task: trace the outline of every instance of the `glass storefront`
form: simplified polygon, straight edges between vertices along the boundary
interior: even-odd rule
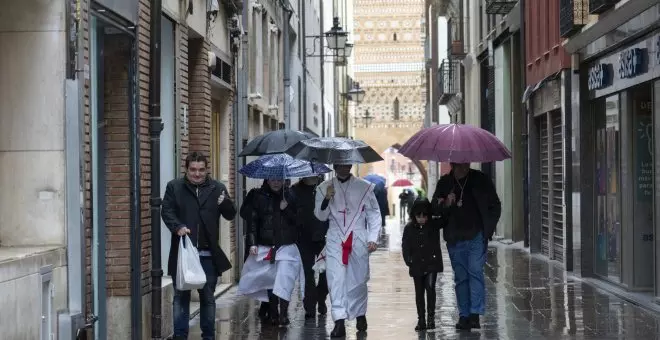
[[[595,236],[595,270],[597,274],[616,282],[620,282],[621,272],[621,200],[620,189],[621,185],[620,176],[620,138],[621,134],[620,123],[620,103],[619,94],[596,100],[593,113],[596,142],[595,182],[596,229]]]
[[[595,158],[594,167],[594,274],[609,281],[640,290],[654,289],[654,261],[648,261],[655,257],[654,246],[655,212],[654,208],[655,180],[654,99],[654,82],[646,82],[629,89],[592,100],[590,105],[593,122]]]
[[[640,288],[653,288],[654,275],[653,277],[654,268],[653,261],[648,261],[654,257],[653,241],[654,227],[654,143],[653,120],[653,82],[648,82],[632,88],[628,92],[632,117],[632,174],[634,182],[633,187],[633,204],[632,208],[633,226],[632,234],[633,238],[633,286]]]

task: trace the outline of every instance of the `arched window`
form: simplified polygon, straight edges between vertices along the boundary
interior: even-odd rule
[[[397,33],[394,33],[393,36],[393,41],[397,41]]]
[[[393,106],[394,120],[399,120],[400,118],[399,101],[397,96],[394,101]]]

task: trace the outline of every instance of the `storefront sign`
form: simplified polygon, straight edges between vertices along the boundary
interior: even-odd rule
[[[621,79],[626,78],[630,78],[634,77],[638,75],[642,72],[642,64],[643,58],[642,53],[642,49],[638,48],[632,48],[621,52],[619,58],[619,76]]]
[[[609,70],[609,64],[597,64],[588,69],[588,90],[594,90],[601,89],[608,86],[611,80],[611,76]]]
[[[649,108],[651,103],[636,103],[636,105],[649,106],[637,108],[642,112],[646,113],[637,116],[636,136],[636,150],[637,202],[650,203],[653,201],[653,179],[654,175],[653,158],[653,131],[652,116]],[[644,112],[645,108],[648,111]]]

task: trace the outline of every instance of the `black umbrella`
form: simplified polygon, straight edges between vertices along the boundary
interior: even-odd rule
[[[295,158],[319,163],[332,164],[349,164],[370,163],[384,160],[379,154],[363,141],[337,137],[324,137],[322,138],[314,138],[300,141],[288,150],[286,152]]]
[[[276,130],[258,136],[252,139],[243,149],[239,155],[239,157],[250,156],[259,156],[271,154],[276,154],[285,152],[299,141],[316,137],[313,134],[305,132],[290,130]]]

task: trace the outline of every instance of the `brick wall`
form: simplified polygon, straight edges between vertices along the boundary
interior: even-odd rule
[[[189,100],[190,104],[189,119],[189,145],[190,151],[197,151],[209,156],[211,151],[211,95],[210,74],[208,66],[208,52],[210,48],[209,42],[203,39],[190,39],[188,43],[189,67],[188,66],[189,84]]]
[[[106,260],[107,272],[106,280],[108,296],[130,296],[130,154],[129,111],[129,67],[128,51],[130,51],[130,40],[120,35],[106,36],[104,41],[103,90],[104,101],[103,105],[104,113],[104,136],[99,136],[99,141],[104,142],[106,150],[106,160],[105,164],[106,178],[105,188],[98,188],[97,190],[105,189],[106,197],[105,211],[106,215]]]
[[[137,85],[138,97],[138,101],[140,153],[140,184],[141,190],[140,194],[141,218],[141,275],[143,291],[145,295],[150,293],[151,236],[150,206],[149,201],[151,192],[150,181],[151,177],[149,121],[149,114],[150,44],[150,0],[140,0],[138,7],[138,32],[137,49],[138,53],[137,64],[138,80]]]
[[[177,90],[180,92],[181,107],[189,106],[189,77],[188,73],[189,69],[188,45],[188,26],[179,24],[176,28],[179,30],[180,40],[177,42],[179,46],[179,82]],[[184,134],[180,133],[181,167],[181,173],[185,173],[185,158],[189,152],[189,134]],[[183,110],[180,110],[179,115],[180,125],[183,126],[186,118],[184,116]]]
[[[235,173],[236,169],[236,165],[234,161],[234,157],[236,150],[236,140],[234,130],[233,112],[235,104],[236,92],[234,91],[229,91],[228,106],[227,112],[229,113],[229,132],[228,136],[229,140],[229,158],[230,162],[229,167],[229,190],[233,198],[235,203],[238,196],[236,182],[236,177]],[[234,267],[237,267],[237,261],[241,261],[243,260],[242,256],[236,256],[237,248],[237,229],[236,220],[241,217],[237,215],[230,225],[230,233],[231,237],[230,244],[230,254],[227,254]],[[236,81],[235,72],[232,72],[231,83],[233,89],[235,89]],[[233,69],[235,69],[237,65],[233,65]]]
[[[92,312],[92,299],[93,295],[91,283],[92,283],[91,270],[92,251],[91,244],[92,234],[91,207],[91,162],[90,109],[90,83],[87,79],[85,82],[85,94],[83,118],[84,119],[82,143],[84,144],[83,165],[84,189],[83,193],[84,205],[84,217],[85,267],[86,284],[85,291],[86,313]],[[90,48],[89,31],[89,0],[83,0],[81,3],[81,25],[80,29],[83,35],[84,53],[83,57],[85,65],[89,65],[89,52]]]

